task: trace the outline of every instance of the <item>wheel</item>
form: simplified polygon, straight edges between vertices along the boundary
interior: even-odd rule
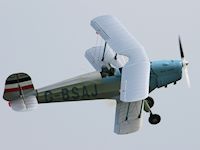
[[[157,114],[151,114],[149,118],[149,120],[150,124],[154,124],[153,125],[157,124],[161,121],[161,117]]]
[[[153,98],[149,97],[148,96],[145,100],[148,104],[151,109],[154,105],[154,101]],[[144,106],[144,110],[145,112],[149,112],[149,110],[147,106],[145,104]]]

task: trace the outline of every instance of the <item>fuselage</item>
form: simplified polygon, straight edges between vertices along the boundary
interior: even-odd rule
[[[105,99],[113,99],[119,96],[120,94],[120,89],[121,75],[120,71],[116,68],[115,74],[111,76],[107,76],[102,78],[100,73],[99,72],[95,72],[79,76],[70,80],[65,81],[46,87],[37,90],[37,98],[39,103],[57,102],[74,101],[86,100]],[[151,64],[150,78],[149,91],[150,92],[157,88],[161,87],[166,86],[171,83],[175,83],[182,78],[182,62],[179,60],[164,60],[160,61],[152,61]]]

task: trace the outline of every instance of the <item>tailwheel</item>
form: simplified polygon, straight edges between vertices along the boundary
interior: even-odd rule
[[[161,121],[161,117],[157,114],[151,114],[150,113],[149,122],[154,125],[159,123]]]
[[[144,106],[144,110],[145,112],[149,112],[151,110],[148,108],[152,108],[154,106],[154,102],[153,98],[149,97],[148,97],[144,100],[148,103],[147,104],[145,102]],[[146,105],[148,104],[149,106]]]

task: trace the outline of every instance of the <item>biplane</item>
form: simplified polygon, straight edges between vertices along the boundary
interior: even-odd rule
[[[61,102],[74,102],[87,100],[88,101],[93,100],[112,99],[116,99],[116,108],[114,128],[114,132],[118,134],[126,134],[134,132],[140,129],[141,125],[142,115],[144,111],[149,113],[149,122],[154,125],[160,122],[161,118],[158,114],[154,114],[151,110],[154,104],[154,100],[148,94],[157,88],[166,87],[170,84],[176,84],[182,77],[182,70],[185,72],[188,85],[190,86],[190,82],[187,69],[189,63],[185,59],[181,43],[180,36],[179,41],[181,60],[170,60],[150,61],[144,48],[126,28],[120,22],[116,17],[106,15],[94,18],[91,22],[91,25],[104,42],[103,45],[95,46],[85,51],[85,56],[94,68],[96,71],[89,73],[51,85],[42,88],[36,89],[34,87],[30,76],[25,73],[18,73],[10,75],[6,80],[3,98],[8,101],[11,108],[16,111],[28,111],[37,108],[38,104]]]

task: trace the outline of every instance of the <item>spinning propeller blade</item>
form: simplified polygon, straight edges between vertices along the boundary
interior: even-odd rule
[[[189,75],[188,71],[188,67],[189,63],[185,58],[183,50],[180,35],[179,37],[179,43],[180,53],[182,61],[183,68],[185,73],[186,81],[189,88],[191,87]]]

